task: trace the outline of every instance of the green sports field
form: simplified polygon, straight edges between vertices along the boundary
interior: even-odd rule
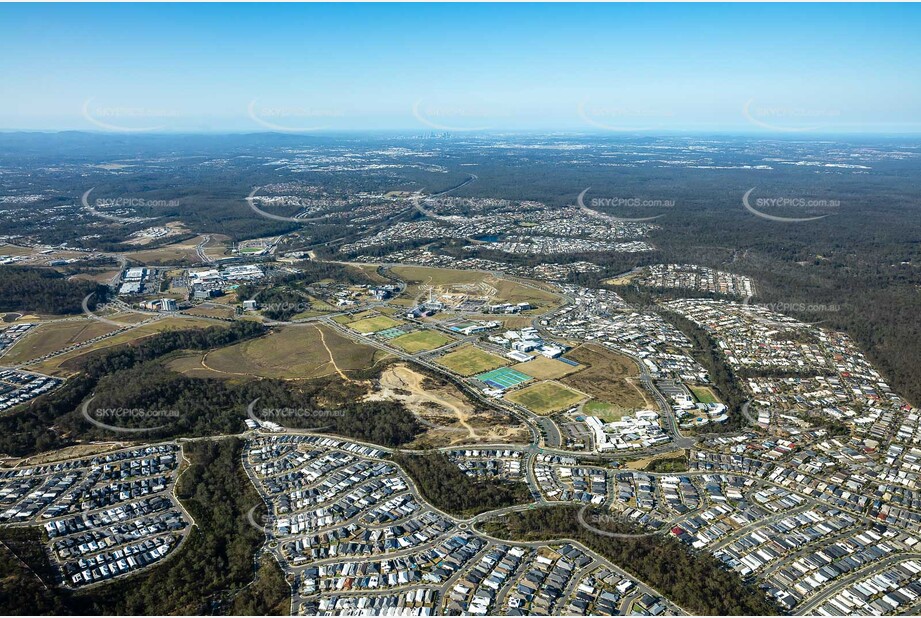
[[[689,386],[690,389],[697,400],[701,403],[707,404],[712,403],[720,403],[719,399],[715,395],[711,388],[704,386]]]
[[[510,393],[504,397],[508,400],[523,406],[534,413],[544,415],[563,410],[576,405],[587,398],[587,396],[564,386],[556,382],[545,381]]]
[[[437,331],[427,330],[420,330],[399,336],[391,340],[392,343],[409,353],[413,353],[435,349],[454,340],[450,337]]]
[[[408,332],[400,328],[389,328],[375,333],[376,336],[389,340],[392,340],[404,335]]]
[[[461,375],[466,376],[481,373],[507,365],[510,362],[503,358],[484,351],[472,345],[468,345],[438,358],[435,362]]]
[[[404,323],[382,315],[375,316],[362,319],[347,324],[348,327],[360,333],[365,334],[372,333],[400,326]]]
[[[499,388],[504,390],[519,385],[532,379],[532,377],[509,367],[502,367],[491,371],[477,375],[477,379],[495,388]]]

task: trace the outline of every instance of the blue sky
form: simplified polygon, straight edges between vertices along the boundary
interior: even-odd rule
[[[903,133],[921,131],[921,5],[843,4],[698,5],[676,4],[416,4],[204,5],[0,4],[0,81],[6,94],[0,101],[0,129],[61,129],[155,131],[304,131],[396,129],[424,132],[437,130],[688,131],[775,132],[795,134],[802,131]]]

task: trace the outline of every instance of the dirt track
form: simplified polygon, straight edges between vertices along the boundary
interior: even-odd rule
[[[426,377],[403,364],[397,364],[382,372],[380,380],[380,391],[369,396],[371,400],[378,399],[397,400],[403,402],[407,407],[430,425],[424,415],[426,411],[425,404],[435,404],[452,412],[461,426],[467,431],[467,437],[474,440],[480,439],[480,435],[476,431],[469,423],[470,416],[474,409],[472,405],[448,393],[434,390],[425,390],[421,384]],[[399,391],[409,391],[409,395],[404,394]],[[443,430],[448,428],[438,428]]]

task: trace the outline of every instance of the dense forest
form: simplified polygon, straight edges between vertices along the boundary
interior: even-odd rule
[[[222,602],[223,613],[235,616],[251,616],[290,615],[291,607],[291,597],[289,585],[285,578],[284,573],[274,557],[265,552],[259,559],[255,579],[252,584],[239,591],[228,600]]]
[[[74,613],[72,608],[68,605],[65,595],[55,584],[56,573],[44,553],[40,528],[0,528],[0,615],[69,615]]]
[[[577,516],[580,506],[543,508],[510,514],[500,520],[493,520],[482,526],[489,535],[512,540],[533,541],[565,538],[581,542],[654,588],[692,614],[717,616],[738,615],[778,615],[779,609],[769,602],[762,591],[743,582],[736,573],[725,570],[716,558],[705,552],[696,553],[676,540],[658,534],[634,539],[614,538],[591,532],[579,524]],[[622,533],[635,533],[640,531],[626,524],[592,523],[596,527]],[[586,513],[587,521],[595,521],[591,513]]]
[[[461,517],[468,517],[487,511],[517,504],[527,503],[531,500],[530,493],[525,483],[494,480],[474,480],[465,474],[443,454],[438,452],[431,452],[423,455],[400,453],[394,454],[394,460],[410,475],[426,500],[443,511]]]
[[[88,281],[80,280],[71,280],[52,269],[16,266],[1,266],[0,271],[0,312],[21,311],[30,311],[46,314],[73,314],[82,312],[82,301],[88,295],[95,292],[94,296],[88,300],[88,305],[92,310],[97,303],[105,300],[109,291],[108,287]]]

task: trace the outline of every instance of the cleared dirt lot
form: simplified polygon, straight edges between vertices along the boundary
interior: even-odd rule
[[[399,363],[385,369],[380,378],[379,388],[367,396],[366,400],[382,400],[402,402],[429,429],[412,443],[411,447],[435,447],[477,443],[514,442],[526,443],[530,435],[524,426],[490,410],[479,410],[459,389],[448,383],[439,384],[403,363]]]

